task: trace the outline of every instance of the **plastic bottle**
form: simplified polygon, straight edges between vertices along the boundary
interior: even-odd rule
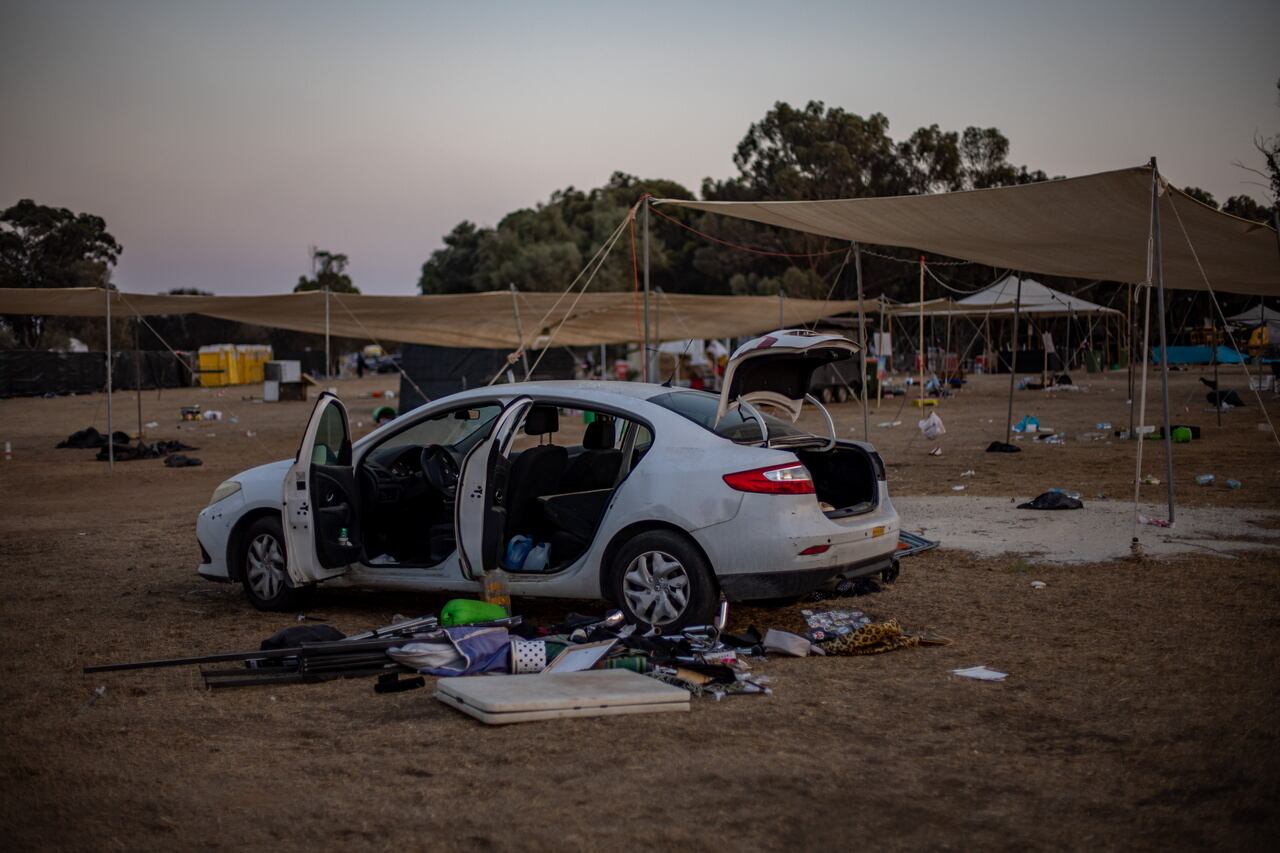
[[[511,571],[519,571],[523,569],[528,556],[533,547],[534,543],[531,537],[522,534],[513,537],[508,543],[504,559],[504,566]]]
[[[524,562],[523,570],[527,572],[541,572],[545,570],[549,562],[549,554],[550,544],[543,542],[533,546]]]
[[[499,569],[491,569],[485,573],[483,580],[482,598],[484,602],[502,607],[509,615],[511,611],[511,603],[506,571]]]
[[[1233,479],[1229,479],[1225,482],[1228,488],[1234,490],[1242,488],[1242,483],[1240,481]]]
[[[1215,481],[1215,475],[1211,474],[1202,474],[1195,477],[1197,485],[1203,486],[1212,485]]]
[[[338,540],[339,547],[348,547],[350,543],[348,535],[348,529],[344,527],[340,529]]]

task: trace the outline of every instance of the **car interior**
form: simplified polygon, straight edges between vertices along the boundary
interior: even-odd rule
[[[556,405],[536,404],[527,412],[508,457],[507,487],[502,499],[506,523],[501,538],[503,549],[516,536],[527,536],[535,544],[549,545],[546,573],[568,567],[589,547],[615,489],[648,449],[653,439],[647,426],[609,413],[587,411],[580,444],[563,441],[560,411]],[[358,472],[365,563],[372,566],[431,567],[446,559],[456,548],[452,516],[461,464],[470,449],[488,437],[502,407],[495,402],[456,410],[394,433],[365,455]],[[522,566],[506,565],[517,572]]]

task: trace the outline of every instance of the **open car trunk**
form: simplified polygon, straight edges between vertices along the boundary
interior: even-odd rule
[[[878,505],[879,491],[877,467],[870,453],[857,445],[842,443],[828,451],[798,449],[793,451],[812,475],[817,498],[829,518],[842,518],[870,512]]]

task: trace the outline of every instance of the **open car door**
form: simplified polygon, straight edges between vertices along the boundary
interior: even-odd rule
[[[530,397],[519,397],[512,401],[497,418],[493,429],[487,439],[475,445],[467,455],[461,466],[455,503],[455,531],[459,555],[464,573],[472,579],[480,579],[485,571],[500,567],[507,513],[505,504],[510,470],[508,454],[518,426],[534,403]]]
[[[776,331],[745,343],[733,353],[726,367],[717,415],[717,422],[741,402],[754,406],[765,405],[786,413],[792,422],[798,419],[814,373],[821,366],[853,357],[859,350],[856,343],[841,336],[818,333],[802,329]]]
[[[345,407],[335,395],[324,391],[315,404],[294,463],[285,477],[283,501],[288,574],[294,584],[302,585],[343,574],[351,563],[360,558],[362,540],[350,434]]]

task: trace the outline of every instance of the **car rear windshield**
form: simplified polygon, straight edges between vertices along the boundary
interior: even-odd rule
[[[739,408],[731,409],[717,425],[716,420],[720,397],[710,393],[690,390],[669,393],[649,399],[654,403],[681,415],[718,435],[738,443],[752,443],[761,441],[761,433],[759,425],[754,418],[746,414]],[[767,414],[761,413],[767,425],[770,440],[781,437],[801,437],[809,435],[790,423]]]

